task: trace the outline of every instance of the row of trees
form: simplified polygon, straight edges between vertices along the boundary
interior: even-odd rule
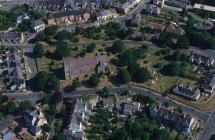
[[[70,56],[70,51],[71,51],[70,47],[66,44],[64,43],[59,44],[56,48],[55,53],[55,58],[58,59],[63,59],[61,58],[66,57]],[[43,45],[38,43],[37,43],[34,48],[33,50],[33,54],[35,58],[41,58],[45,56],[46,54],[46,50],[45,50]],[[91,47],[89,50],[91,51],[90,49],[92,49]]]

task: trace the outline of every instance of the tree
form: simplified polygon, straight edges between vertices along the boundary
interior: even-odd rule
[[[108,87],[104,87],[103,90],[103,97],[108,97],[109,93],[110,93],[110,89]]]
[[[49,77],[49,76],[46,72],[42,71],[43,72],[38,72],[36,75],[36,83],[39,90],[43,90],[43,92],[46,88]]]
[[[51,126],[48,124],[44,124],[42,127],[43,132],[47,133],[51,131]]]
[[[89,77],[89,82],[91,86],[95,87],[98,86],[99,82],[100,84],[100,80],[97,74],[92,74],[90,78]]]
[[[58,59],[62,59],[64,57],[68,57],[70,54],[70,49],[68,45],[66,44],[63,44],[59,45],[56,47],[55,54]]]
[[[65,40],[71,40],[73,37],[73,35],[69,32],[65,30],[58,32],[55,36],[54,38],[59,41],[61,42]]]
[[[94,43],[91,43],[91,44],[87,46],[87,52],[89,53],[93,52],[96,46]]]
[[[42,44],[37,43],[33,49],[33,54],[35,58],[40,58],[44,56],[45,56],[45,51]]]
[[[72,86],[75,90],[76,89],[80,87],[81,87],[81,82],[77,79],[73,81]]]
[[[135,78],[137,81],[138,82],[145,82],[152,78],[150,73],[148,69],[146,68],[142,69],[139,69],[136,74]]]
[[[49,89],[54,90],[55,90],[59,89],[60,85],[60,81],[59,80],[55,75],[51,74],[49,77],[47,85]]]
[[[172,60],[177,61],[179,61],[180,60],[182,55],[181,54],[179,51],[175,51],[172,55]]]
[[[169,107],[169,102],[164,102],[164,106],[167,107]]]
[[[112,53],[119,53],[123,51],[125,47],[123,42],[121,40],[118,40],[114,41],[114,42],[111,48]]]
[[[55,135],[53,139],[56,140],[65,140],[65,137],[63,133],[61,133],[56,135]]]
[[[46,35],[51,36],[55,35],[59,27],[56,25],[52,25],[54,26],[50,26],[46,27],[44,31]]]
[[[178,63],[174,62],[166,65],[165,65],[161,71],[163,74],[173,76],[180,75],[181,71],[180,65]]]
[[[120,81],[122,84],[126,84],[130,82],[131,80],[131,76],[128,70],[126,69],[120,69],[118,73],[118,77]]]
[[[15,112],[16,108],[16,106],[14,102],[13,101],[9,101],[6,106],[6,110],[8,114],[9,112],[9,114]]]
[[[41,32],[37,34],[36,39],[38,41],[43,41],[47,39],[47,35],[43,32]]]
[[[20,110],[24,111],[29,110],[32,108],[32,105],[30,101],[28,100],[24,100],[26,101],[20,102],[20,105],[19,106]]]
[[[183,35],[182,37],[181,35],[178,39],[177,43],[177,47],[182,48],[188,48],[189,44],[189,40],[187,36]]]
[[[63,96],[61,92],[59,91],[58,91],[54,93],[53,94],[51,97],[50,102],[55,105],[55,104],[59,104],[63,99]]]

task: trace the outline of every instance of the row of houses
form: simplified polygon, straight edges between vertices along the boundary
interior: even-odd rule
[[[37,9],[50,9],[63,8],[65,4],[65,0],[38,0],[34,1],[30,1],[26,4],[28,4],[30,8]]]
[[[169,127],[176,130],[177,131],[181,132],[186,135],[187,135],[191,134],[191,130],[194,128],[195,128],[197,122],[196,118],[195,118],[188,114],[182,113],[177,112],[175,109],[167,108],[157,105],[158,106],[153,106],[150,111],[151,116],[152,116],[155,121],[159,122],[165,126]]]
[[[47,20],[48,24],[53,24],[68,23],[68,24],[76,22],[84,22],[89,21],[91,17],[90,13],[86,12],[86,10],[69,10],[71,11],[66,11],[54,13],[50,13]]]
[[[0,42],[5,43],[24,43],[25,39],[24,34],[20,32],[0,32]]]
[[[25,81],[23,75],[23,70],[22,72],[23,66],[23,65],[21,61],[21,57],[17,55],[12,47],[5,47],[3,53],[4,51],[4,53],[0,55],[0,62],[1,66],[0,70],[1,74],[5,76],[5,81],[6,89],[12,91],[20,91],[24,89],[25,89]]]

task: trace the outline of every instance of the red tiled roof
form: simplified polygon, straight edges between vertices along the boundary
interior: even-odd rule
[[[147,27],[151,27],[150,28],[162,31],[165,29],[165,25],[157,23],[153,23],[151,21],[148,25],[147,23]]]

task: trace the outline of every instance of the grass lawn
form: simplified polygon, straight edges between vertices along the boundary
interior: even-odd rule
[[[178,81],[182,81],[186,83],[188,83],[195,86],[198,84],[198,81],[189,79],[188,78],[184,78],[177,76],[166,76],[161,74],[160,71],[164,65],[165,65],[171,62],[164,59],[164,55],[156,55],[155,53],[161,49],[157,48],[150,48],[145,58],[139,62],[141,67],[146,67],[150,70],[153,77],[153,80],[149,80],[148,82],[139,84],[135,83],[132,83],[132,84],[148,88],[158,92],[165,92],[167,91],[177,84]],[[196,76],[197,75],[195,71],[193,71],[193,66],[195,65],[190,64],[187,70],[190,74],[191,72],[195,77],[195,79],[200,79],[201,76]],[[159,67],[155,67],[155,65],[159,65]],[[173,51],[170,52],[170,53],[171,54]],[[177,62],[180,63],[182,62]]]

